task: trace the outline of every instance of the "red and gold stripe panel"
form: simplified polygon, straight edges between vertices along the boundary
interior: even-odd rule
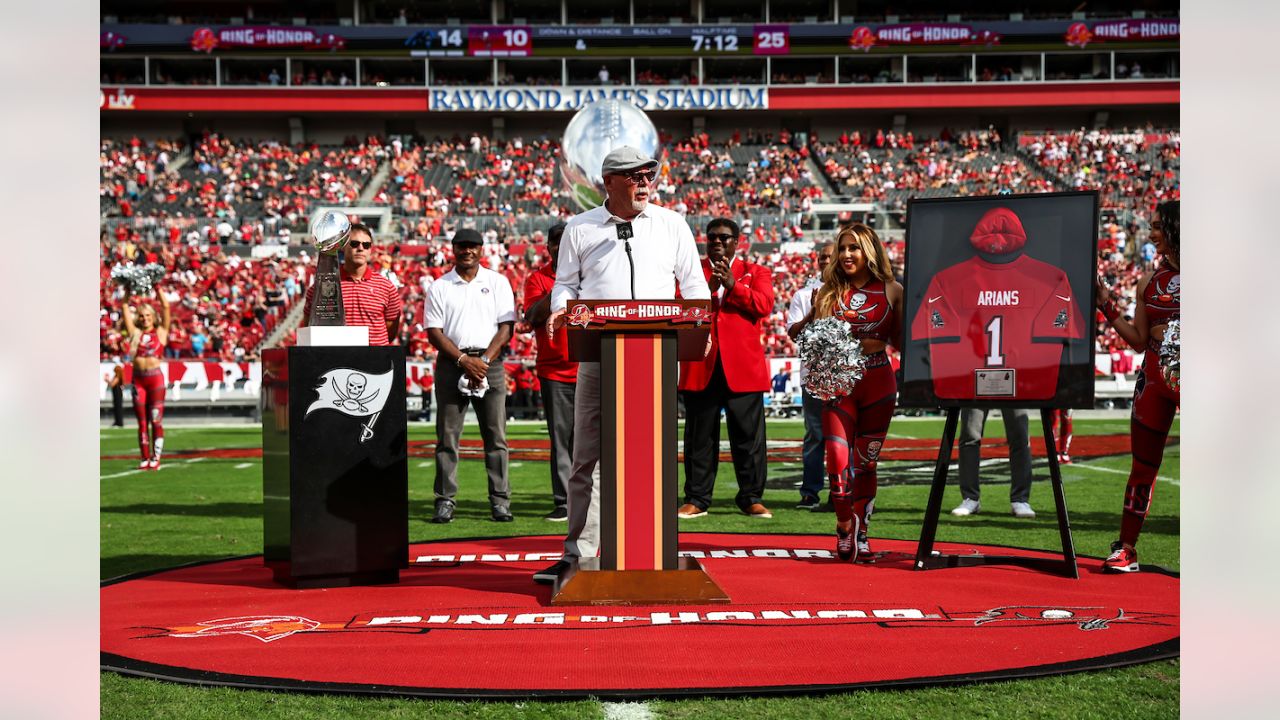
[[[602,371],[601,568],[617,570],[655,570],[676,568],[675,463],[675,333],[632,333],[607,333],[602,344]]]

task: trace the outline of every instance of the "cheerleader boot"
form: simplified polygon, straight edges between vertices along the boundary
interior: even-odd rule
[[[831,491],[831,501],[837,516],[836,538],[837,557],[844,562],[856,558],[856,549],[855,540],[859,526],[858,518],[853,511],[849,477],[852,473],[847,470],[842,473],[830,475]]]

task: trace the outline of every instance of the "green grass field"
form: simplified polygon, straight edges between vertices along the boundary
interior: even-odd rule
[[[293,694],[194,687],[102,673],[101,712],[102,718],[361,718],[365,717],[590,718],[625,715],[664,718],[724,718],[767,717],[778,720],[836,717],[920,718],[936,716],[1046,718],[1169,718],[1179,713],[1179,662],[1168,661],[1115,670],[1081,673],[1042,679],[901,691],[860,692],[801,697],[651,701],[641,707],[594,702],[461,702]],[[101,461],[101,578],[184,563],[262,552],[260,459],[169,458],[159,473],[137,473],[132,459]],[[429,457],[410,459],[410,541],[493,535],[555,534],[565,526],[540,519],[550,509],[548,472],[544,462],[513,462],[511,472],[513,524],[491,523],[480,461],[464,461],[460,468],[461,491],[454,523],[431,525],[433,464]],[[954,484],[948,487],[937,539],[1055,549],[1059,544],[1046,465],[1038,463],[1031,499],[1040,516],[1018,521],[1007,514],[1007,470],[1000,464],[984,470],[983,513],[965,519],[944,513],[961,499]],[[1104,556],[1116,535],[1129,461],[1127,455],[1092,459],[1062,468],[1078,554]],[[771,464],[765,501],[775,513],[771,521],[752,520],[738,513],[732,502],[735,486],[730,465],[721,463],[716,502],[708,516],[682,522],[682,530],[830,533],[835,516],[794,510],[800,466],[795,462]],[[928,489],[928,473],[907,471],[920,463],[885,463],[870,534],[877,537],[917,540]],[[1169,446],[1140,546],[1142,563],[1179,569],[1179,446]],[[205,428],[173,427],[166,429],[166,450],[259,447],[258,426]],[[941,434],[942,420],[898,417],[890,429],[890,437],[936,438]],[[102,455],[136,454],[136,433],[131,429],[103,429],[100,442]],[[1128,433],[1127,417],[1075,420],[1075,436]],[[770,421],[769,439],[800,438],[803,432],[800,421]],[[534,423],[511,425],[509,438],[545,438],[545,428]],[[410,440],[433,438],[431,425],[411,423]],[[997,437],[1004,430],[1000,422],[988,422],[987,437]]]

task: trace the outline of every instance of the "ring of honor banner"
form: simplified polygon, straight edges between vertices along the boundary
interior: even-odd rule
[[[943,407],[1092,408],[1094,399],[1094,282],[1097,259],[1098,197],[1096,191],[920,200],[909,202],[905,277],[903,371],[898,404],[905,407]]]

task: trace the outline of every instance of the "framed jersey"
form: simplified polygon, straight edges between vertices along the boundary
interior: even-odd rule
[[[1094,396],[1094,279],[1096,272],[1098,195],[1096,191],[916,200],[909,202],[905,274],[903,372],[898,405],[906,407],[1023,407],[1092,408]]]

